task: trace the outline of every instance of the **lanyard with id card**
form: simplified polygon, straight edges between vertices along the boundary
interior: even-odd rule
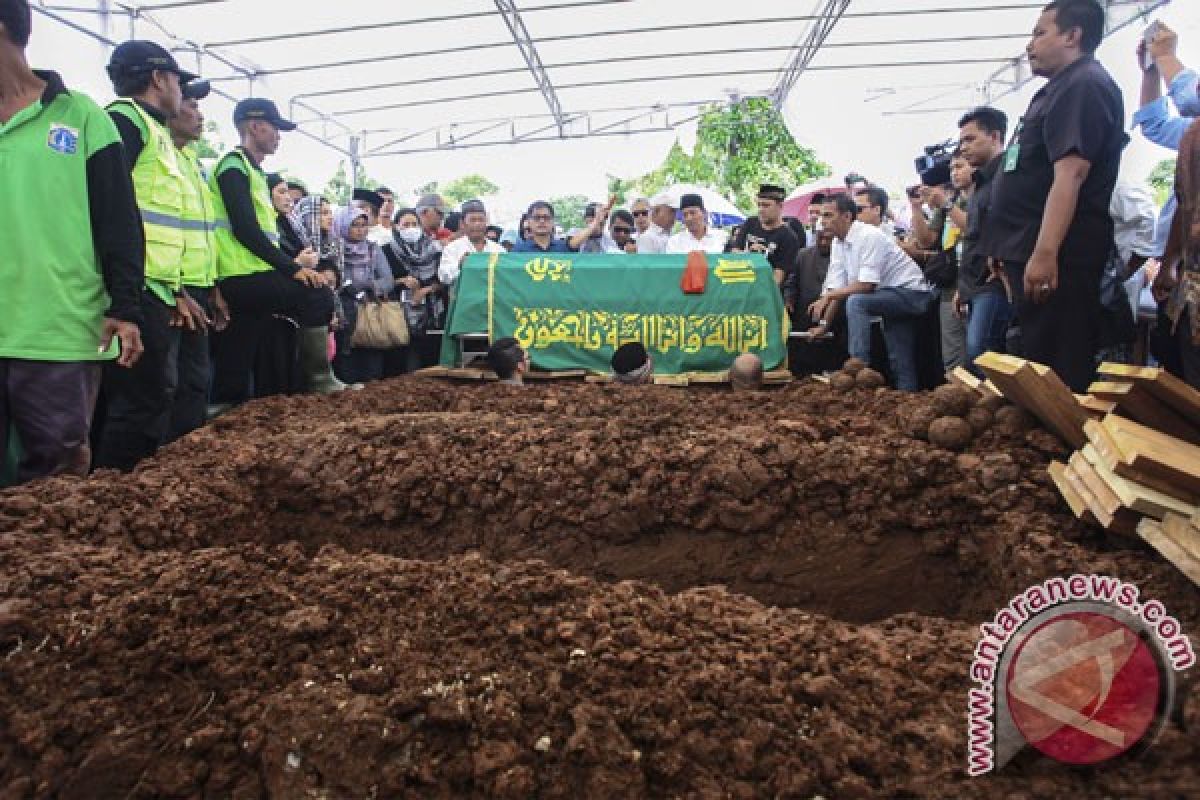
[[[1005,153],[1003,168],[1004,173],[1011,173],[1015,172],[1019,164],[1020,144],[1020,136],[1023,129],[1024,120],[1023,116],[1018,123],[1011,139],[1010,144]]]

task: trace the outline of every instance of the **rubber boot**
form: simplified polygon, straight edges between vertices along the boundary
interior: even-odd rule
[[[332,394],[354,388],[339,381],[333,373],[328,358],[328,327],[322,326],[301,329],[299,333],[299,344],[300,364],[307,391],[320,394]]]

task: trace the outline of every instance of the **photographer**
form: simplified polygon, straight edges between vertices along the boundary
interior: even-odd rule
[[[908,192],[912,215],[912,238],[901,246],[921,267],[926,277],[940,292],[939,319],[943,370],[948,372],[964,364],[966,352],[966,331],[962,316],[957,313],[955,298],[959,267],[959,253],[963,232],[967,225],[966,204],[972,181],[970,164],[956,151],[951,155],[948,144],[927,148],[927,159],[918,159],[918,166],[924,165],[929,168],[921,174],[923,185],[910,188]],[[932,218],[926,218],[926,207],[933,209]]]

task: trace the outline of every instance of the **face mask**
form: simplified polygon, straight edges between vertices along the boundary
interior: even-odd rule
[[[398,231],[398,234],[401,240],[411,245],[415,245],[421,237],[421,230],[418,228],[403,228]]]

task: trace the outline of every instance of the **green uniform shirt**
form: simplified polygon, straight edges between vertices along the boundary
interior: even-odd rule
[[[0,315],[0,357],[61,362],[105,360],[116,356],[116,344],[105,354],[97,351],[109,299],[93,241],[86,162],[97,152],[121,140],[108,114],[83,93],[62,91],[47,104],[38,99],[0,127],[0,241],[0,285],[4,303]]]

